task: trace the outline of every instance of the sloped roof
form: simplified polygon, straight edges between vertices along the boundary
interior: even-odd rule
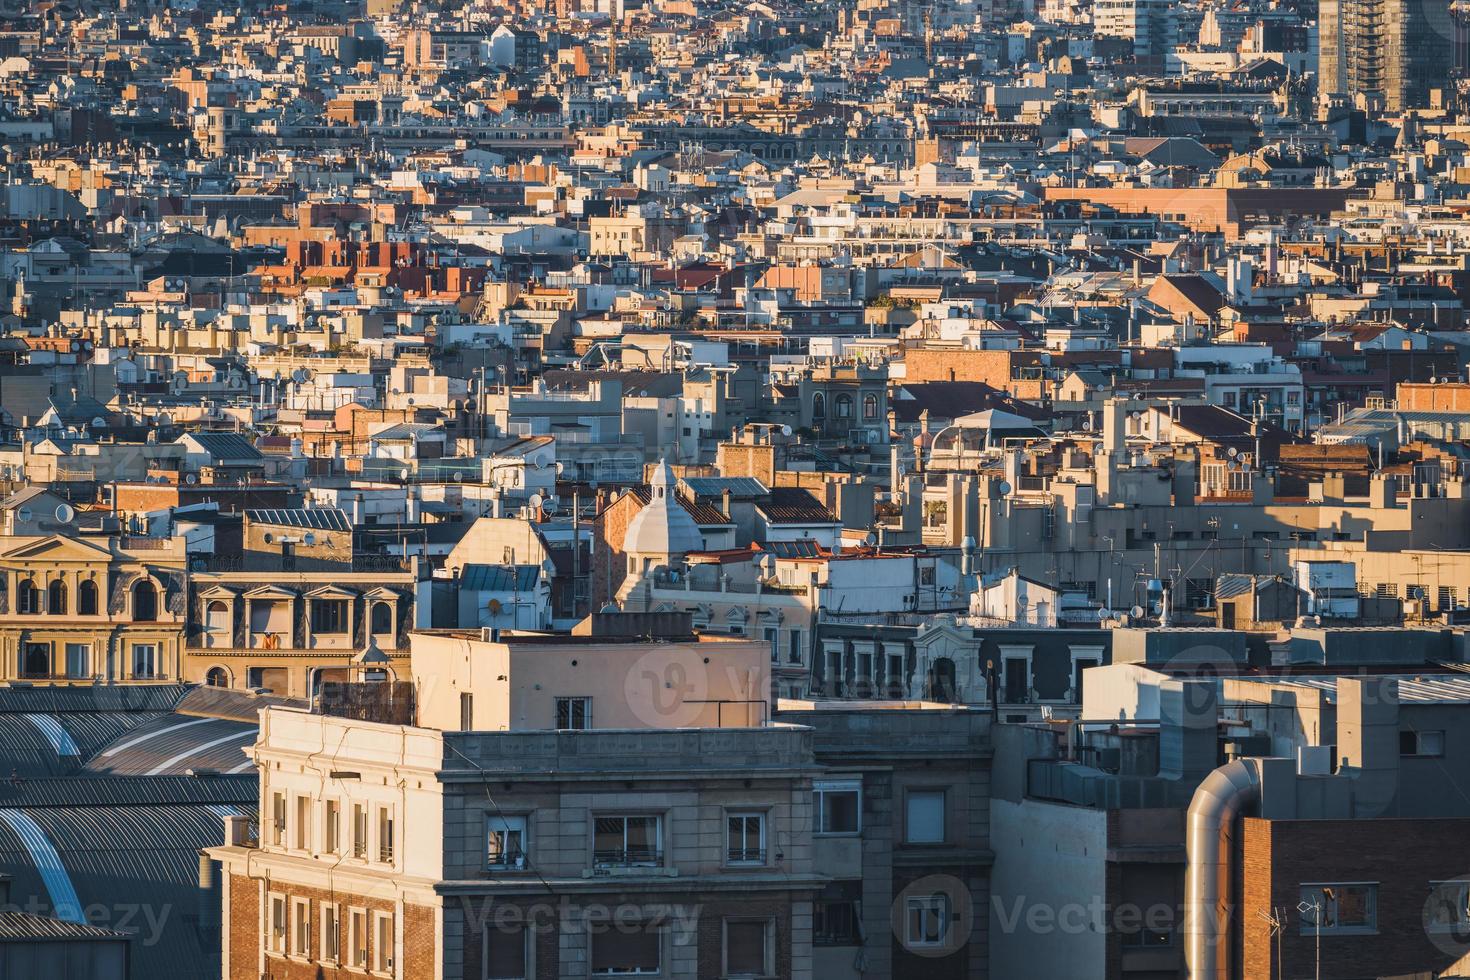
[[[511,565],[467,564],[460,570],[460,588],[475,592],[517,592],[534,593],[539,583],[541,570],[538,565]]]

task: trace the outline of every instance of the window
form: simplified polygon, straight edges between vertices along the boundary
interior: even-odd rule
[[[311,603],[311,629],[314,634],[340,634],[347,633],[349,620],[347,599],[313,599]]]
[[[373,923],[372,969],[378,972],[389,973],[394,969],[395,957],[394,921],[391,913],[381,912],[373,912]]]
[[[310,821],[311,799],[306,796],[296,796],[295,801],[295,813],[293,843],[293,847],[298,850],[308,850],[310,846]]]
[[[373,605],[371,615],[371,629],[374,634],[384,635],[393,633],[393,607],[387,602],[378,602]]]
[[[728,814],[727,822],[728,842],[727,854],[728,864],[744,864],[763,865],[766,860],[765,848],[766,832],[765,828],[766,814],[758,812]]]
[[[36,615],[41,613],[41,596],[32,579],[21,579],[17,584],[17,609],[20,614],[29,615]]]
[[[1424,731],[1402,730],[1400,734],[1400,756],[1442,757],[1444,753],[1444,731]]]
[[[50,642],[38,642],[26,641],[21,644],[19,673],[22,678],[50,678],[52,671],[52,650]]]
[[[770,941],[771,923],[767,920],[726,920],[725,925],[725,976],[730,977],[763,977],[774,974],[771,954],[772,950]]]
[[[132,677],[142,679],[153,678],[157,676],[157,647],[152,644],[132,644]]]
[[[513,924],[502,926],[492,920],[487,922],[484,932],[484,980],[525,980],[530,974],[528,968],[528,932],[523,925]]]
[[[594,821],[594,864],[598,867],[657,867],[662,863],[661,842],[661,817],[641,815],[637,816],[599,816]]]
[[[472,731],[474,714],[473,707],[473,694],[469,692],[461,692],[459,697],[460,719],[460,731]]]
[[[1301,885],[1300,900],[1305,909],[1301,911],[1301,934],[1314,934],[1318,931],[1343,934],[1367,934],[1376,932],[1376,883],[1313,883]]]
[[[949,915],[949,897],[940,893],[931,895],[906,898],[906,945],[911,947],[918,946],[943,946],[947,936]]]
[[[790,629],[788,632],[788,661],[793,664],[799,664],[803,663],[802,635],[802,630],[798,629]]]
[[[352,810],[352,857],[362,859],[367,857],[368,844],[367,840],[368,828],[367,810],[364,804],[354,803]]]
[[[820,420],[825,419],[826,412],[825,407],[825,396],[819,392],[813,395],[812,408],[812,416],[814,420]]]
[[[349,952],[348,965],[360,969],[366,968],[368,961],[367,949],[368,945],[367,914],[365,909],[351,909],[349,913]]]
[[[907,843],[922,844],[943,843],[946,838],[945,803],[947,794],[942,790],[910,790],[906,798],[905,827]]]
[[[287,922],[287,908],[285,896],[273,894],[269,896],[270,918],[268,923],[267,948],[268,952],[281,953],[286,952]]]
[[[285,794],[277,792],[272,794],[272,843],[277,846],[285,846],[287,811]]]
[[[291,951],[293,955],[304,957],[310,956],[310,935],[311,927],[310,904],[309,899],[296,898],[292,900],[292,942]]]
[[[47,612],[52,615],[64,615],[67,611],[67,602],[68,594],[65,582],[60,579],[54,579],[49,583],[47,593]]]
[[[324,805],[323,824],[323,848],[326,853],[338,853],[340,849],[340,802],[336,800],[327,800]]]
[[[378,847],[379,861],[383,863],[391,863],[394,859],[394,847],[395,843],[394,830],[394,819],[391,807],[381,806],[378,810]]]
[[[78,586],[78,615],[93,616],[98,614],[98,588],[95,582],[91,580],[83,580]]]
[[[523,816],[492,816],[487,817],[487,867],[495,869],[523,870],[527,864],[527,818]]]
[[[157,620],[157,591],[152,582],[145,579],[138,582],[132,588],[132,617],[134,621],[143,622],[149,622]]]
[[[66,667],[66,677],[75,679],[88,677],[90,673],[90,645],[83,643],[67,643],[65,647]]]
[[[841,946],[858,944],[860,939],[858,906],[861,896],[861,880],[831,881],[819,895],[813,906],[813,943],[817,945]]]
[[[764,637],[764,642],[768,645],[770,652],[770,658],[772,663],[777,663],[779,660],[779,629],[775,627],[765,627],[763,631]]]
[[[330,963],[340,962],[341,956],[341,927],[339,906],[325,902],[322,906],[321,925],[321,946],[320,959]]]
[[[556,728],[560,730],[590,730],[591,706],[591,697],[560,697],[555,700]]]
[[[654,923],[643,923],[636,925],[607,926],[591,934],[592,975],[597,976],[633,976],[657,974],[661,972],[662,929]]]
[[[836,418],[844,420],[852,418],[854,402],[851,395],[844,393],[838,395],[834,401]]]
[[[862,416],[865,421],[875,421],[878,417],[878,398],[876,394],[870,392],[864,394],[862,400]]]
[[[822,834],[856,834],[860,832],[860,815],[861,785],[858,780],[835,782],[818,782],[814,784],[814,803],[817,833]]]
[[[1470,927],[1470,880],[1462,880],[1431,882],[1431,894],[1425,913],[1428,929],[1437,932],[1451,932],[1457,936],[1463,936]]]

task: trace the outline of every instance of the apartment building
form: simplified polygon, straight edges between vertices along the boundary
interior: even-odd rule
[[[813,780],[818,774],[810,729],[788,724],[749,723],[747,715],[677,690],[677,703],[622,698],[630,667],[679,666],[667,676],[689,676],[703,666],[704,648],[604,636],[564,639],[535,655],[465,636],[415,635],[425,650],[418,726],[406,726],[286,709],[265,711],[253,757],[261,774],[261,835],[253,844],[235,822],[225,845],[209,852],[221,864],[227,932],[224,973],[227,978],[375,975],[408,979],[454,976],[507,978],[772,976],[814,978],[811,899],[826,883],[812,871]],[[510,716],[502,730],[450,729],[462,720],[477,725],[502,708]],[[552,687],[552,677],[605,659],[585,680]],[[754,644],[693,644],[746,649],[745,664],[757,670],[765,658]],[[484,672],[445,678],[456,659]]]
[[[81,535],[65,532],[72,515],[68,505],[58,505],[57,515],[43,515],[56,528],[51,532],[0,537],[0,679],[9,681],[132,682],[176,682],[182,677],[185,624],[186,561],[182,539],[139,538],[113,534]],[[26,525],[35,526],[37,521],[22,507]]]
[[[408,677],[408,633],[426,615],[428,580],[421,580],[417,559],[400,560],[369,553],[357,548],[354,526],[344,511],[332,508],[249,510],[243,517],[243,545],[238,552],[195,558],[188,579],[188,636],[184,646],[183,677],[188,681],[219,687],[266,689],[279,696],[303,698],[317,694],[323,682],[371,679],[395,680]]]

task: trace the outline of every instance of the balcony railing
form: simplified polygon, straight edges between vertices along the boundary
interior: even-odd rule
[[[663,856],[660,849],[646,847],[628,847],[630,848],[594,850],[594,865],[599,868],[620,867],[658,867],[662,865]]]
[[[727,863],[734,864],[764,865],[766,861],[766,851],[762,849],[744,848],[737,847],[728,849],[727,856]]]

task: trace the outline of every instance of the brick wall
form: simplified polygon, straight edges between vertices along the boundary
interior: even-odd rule
[[[590,584],[592,600],[591,607],[594,611],[602,608],[617,592],[626,576],[627,558],[622,549],[628,525],[641,508],[638,499],[632,494],[625,494],[599,513],[594,522],[594,545],[592,563],[592,576]]]
[[[1272,821],[1246,818],[1236,855],[1241,901],[1237,922],[1242,975],[1262,980],[1314,976],[1317,935],[1297,911],[1302,883],[1377,882],[1377,932],[1370,935],[1321,935],[1321,974],[1322,979],[1430,973],[1447,968],[1456,958],[1443,947],[1456,945],[1446,936],[1437,944],[1426,931],[1423,918],[1431,882],[1458,879],[1470,874],[1470,858],[1462,845],[1470,831],[1470,819],[1393,819]],[[1280,939],[1280,973],[1268,924],[1255,912],[1273,908],[1285,923]]]
[[[259,881],[239,875],[230,875],[230,904],[223,912],[228,918],[231,980],[319,980],[365,976],[362,972],[318,962],[321,952],[321,903],[337,903],[341,916],[341,938],[344,961],[349,954],[349,908],[361,908],[368,911],[368,952],[370,964],[374,955],[372,913],[376,911],[394,912],[396,904],[390,899],[270,882],[267,893],[284,895],[288,903],[297,897],[311,900],[310,956],[303,958],[267,954],[264,975],[257,971],[258,956],[265,939],[261,925]],[[405,904],[403,908],[403,956],[397,976],[403,980],[434,980],[437,949],[434,908]],[[292,926],[288,923],[288,944]]]

